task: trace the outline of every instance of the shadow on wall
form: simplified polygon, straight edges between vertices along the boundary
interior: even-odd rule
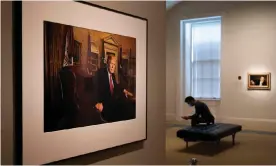
[[[47,165],[88,165],[92,164],[108,159],[122,155],[128,153],[133,152],[138,150],[143,149],[143,142],[139,142],[132,143],[120,146],[117,147],[104,150],[93,153],[87,154],[80,156],[74,157],[69,159],[61,160],[59,161],[46,164]]]

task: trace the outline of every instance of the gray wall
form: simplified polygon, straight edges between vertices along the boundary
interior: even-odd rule
[[[12,12],[11,8],[12,8],[11,2],[1,2],[1,160],[1,164],[12,164],[13,156],[13,91],[12,87],[13,83],[12,71],[12,35]]]
[[[166,78],[165,43],[165,2],[100,2],[98,1],[94,3],[117,10],[147,18],[149,22],[148,23],[148,77],[148,108],[148,119],[147,124],[148,138],[144,144],[136,143],[128,145],[75,158],[59,162],[53,164],[119,164],[164,164],[165,160],[165,105],[166,91],[164,90],[166,86]],[[12,36],[11,32],[12,24],[11,20],[12,14],[11,2],[1,2],[2,22],[2,51],[1,55],[2,61],[1,67],[2,71],[2,77],[6,79],[2,81],[2,131],[2,148],[1,150],[2,164],[13,164],[13,124],[13,117],[12,74]],[[122,135],[122,137],[127,136],[127,132],[126,135]],[[132,132],[136,132],[134,128]]]

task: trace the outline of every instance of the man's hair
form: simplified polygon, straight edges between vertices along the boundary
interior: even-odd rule
[[[191,96],[189,96],[185,98],[185,102],[187,103],[188,102],[195,101],[195,99]]]
[[[116,59],[116,60],[118,59],[114,56],[110,55],[109,54],[107,58],[107,62],[108,64],[111,59]]]

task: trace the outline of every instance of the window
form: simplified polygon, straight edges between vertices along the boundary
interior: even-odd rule
[[[187,20],[183,20],[181,23],[181,32],[182,40],[181,44],[182,56],[186,58],[184,60],[185,62],[185,86],[186,96],[190,95],[196,98],[213,99],[220,99],[220,76],[221,42],[221,17],[209,17],[211,18],[206,18]]]

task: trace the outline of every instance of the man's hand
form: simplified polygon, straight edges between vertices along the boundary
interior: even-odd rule
[[[188,116],[183,116],[182,118],[186,120],[190,119],[189,118]]]
[[[128,96],[133,97],[133,94],[124,89],[123,92],[124,92],[126,97]]]
[[[103,108],[103,104],[102,103],[98,103],[95,105],[96,109],[100,112],[102,112]]]

